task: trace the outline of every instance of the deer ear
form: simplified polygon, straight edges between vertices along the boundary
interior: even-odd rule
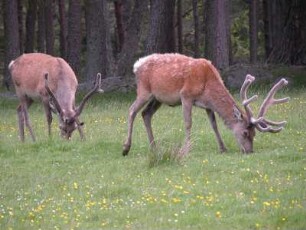
[[[242,113],[240,111],[235,105],[233,109],[234,115],[234,116],[238,121],[242,121],[243,119]]]

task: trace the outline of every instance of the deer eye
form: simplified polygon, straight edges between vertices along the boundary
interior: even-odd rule
[[[243,132],[243,136],[247,138],[248,136],[249,138],[249,131],[248,130],[244,130]]]

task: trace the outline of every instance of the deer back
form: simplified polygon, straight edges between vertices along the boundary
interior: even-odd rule
[[[134,64],[134,71],[138,85],[137,89],[139,95],[143,94],[143,91],[149,92],[153,95],[160,101],[167,104],[171,104],[180,100],[180,93],[184,92],[184,95],[194,99],[201,97],[207,104],[211,104],[215,109],[219,107],[219,103],[220,99],[225,100],[229,100],[232,106],[235,102],[224,85],[219,73],[211,63],[211,62],[205,59],[196,59],[179,54],[153,54],[140,59]]]

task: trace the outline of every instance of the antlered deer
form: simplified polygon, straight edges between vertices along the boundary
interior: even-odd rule
[[[225,86],[218,72],[211,62],[205,59],[196,59],[178,54],[153,54],[139,59],[134,65],[134,72],[136,76],[137,84],[137,98],[129,109],[128,126],[128,136],[123,147],[123,155],[127,155],[131,146],[133,123],[138,111],[147,104],[146,108],[143,110],[142,115],[148,136],[149,142],[152,147],[155,147],[154,139],[151,126],[151,120],[153,115],[160,107],[162,103],[172,106],[182,104],[186,133],[185,142],[180,152],[183,155],[189,151],[190,145],[190,133],[192,122],[191,114],[193,105],[205,109],[209,118],[212,127],[215,133],[219,147],[221,152],[225,152],[226,148],[218,130],[214,112],[216,112],[222,119],[227,127],[233,132],[242,152],[249,153],[253,151],[253,141],[255,134],[255,128],[262,132],[271,132],[273,133],[281,131],[286,122],[273,122],[264,118],[268,107],[274,104],[287,102],[290,98],[274,99],[274,93],[288,83],[285,79],[281,79],[269,92],[260,109],[259,114],[257,119],[254,117],[249,104],[257,98],[257,95],[247,99],[247,90],[249,86],[255,79],[252,75],[247,75],[240,92],[246,112],[243,112],[237,105]]]
[[[21,141],[24,141],[24,124],[28,128],[33,141],[35,141],[35,137],[31,126],[28,114],[28,109],[32,103],[34,98],[40,98],[44,106],[45,112],[47,119],[49,136],[51,133],[52,111],[58,114],[59,118],[59,129],[60,127],[62,137],[69,139],[71,136],[73,131],[77,128],[82,140],[84,137],[82,127],[83,123],[79,121],[79,117],[83,109],[85,104],[88,100],[98,89],[101,83],[101,74],[97,74],[95,85],[91,91],[86,95],[78,107],[75,107],[75,94],[77,89],[78,83],[77,79],[72,69],[66,61],[61,58],[41,53],[28,53],[20,56],[9,64],[9,68],[12,79],[16,89],[16,93],[20,101],[17,111],[19,124],[19,133]]]

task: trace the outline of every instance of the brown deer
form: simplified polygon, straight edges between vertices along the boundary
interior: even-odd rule
[[[205,59],[196,59],[178,54],[153,54],[139,59],[134,65],[134,72],[136,76],[137,86],[137,98],[129,109],[128,126],[128,135],[123,147],[123,155],[127,155],[131,146],[132,132],[134,119],[141,108],[147,105],[142,112],[142,115],[148,136],[149,142],[152,147],[155,147],[154,139],[151,126],[151,120],[153,115],[160,107],[162,103],[173,106],[182,104],[186,135],[184,144],[180,152],[181,156],[185,154],[189,151],[190,145],[190,132],[192,124],[192,119],[191,114],[193,105],[205,109],[209,118],[212,127],[216,136],[220,151],[225,152],[226,148],[218,130],[215,116],[215,112],[219,115],[229,129],[233,132],[242,152],[249,153],[253,151],[253,141],[255,134],[255,128],[262,132],[271,132],[273,133],[281,131],[286,122],[273,122],[268,120],[264,117],[269,107],[274,104],[287,102],[290,98],[274,99],[274,95],[277,91],[288,83],[286,79],[281,79],[269,92],[261,107],[257,118],[254,117],[249,104],[257,98],[257,95],[247,99],[247,90],[250,85],[255,79],[252,75],[247,75],[240,92],[246,112],[244,112],[239,108],[231,95],[226,88],[218,72],[211,62]]]
[[[16,93],[20,101],[17,111],[19,124],[19,133],[21,141],[24,142],[24,124],[28,129],[33,141],[35,141],[35,137],[31,126],[28,114],[28,109],[33,102],[33,98],[40,98],[43,103],[48,125],[48,132],[50,136],[51,134],[52,112],[57,113],[59,118],[59,126],[62,138],[70,139],[73,131],[77,128],[82,140],[84,137],[82,127],[84,123],[79,121],[79,117],[83,110],[85,104],[88,100],[96,91],[100,91],[101,79],[101,74],[97,74],[95,85],[91,91],[86,95],[78,107],[75,106],[75,94],[77,89],[78,83],[76,76],[72,69],[64,59],[41,53],[27,53],[10,62],[9,67],[10,73],[15,87]]]

